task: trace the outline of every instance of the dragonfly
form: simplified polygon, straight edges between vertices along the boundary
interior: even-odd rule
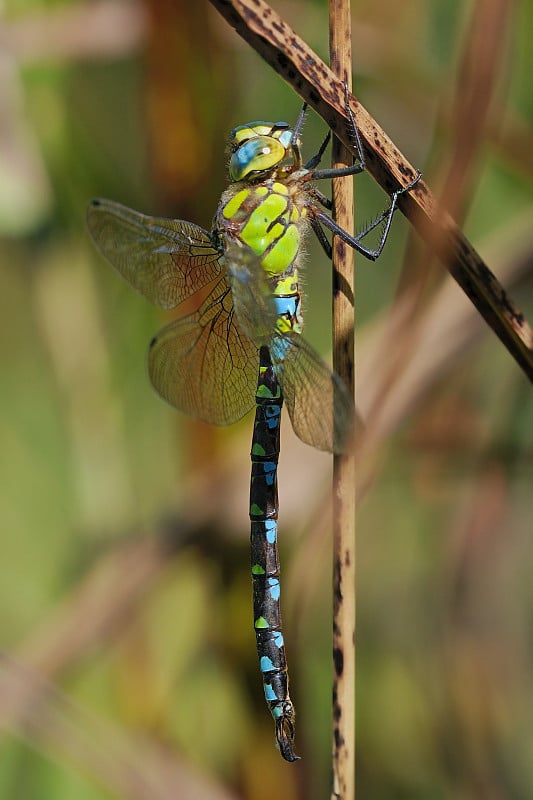
[[[399,196],[412,188],[420,178],[419,172],[410,183],[389,195],[388,207],[362,231],[353,236],[338,226],[331,217],[332,201],[315,186],[316,181],[357,174],[365,169],[364,153],[346,89],[346,112],[354,146],[354,164],[344,168],[317,169],[330,138],[329,132],[316,154],[304,163],[301,148],[301,134],[306,111],[305,104],[294,126],[281,122],[256,121],[235,127],[230,135],[229,185],[221,197],[210,232],[188,221],[147,216],[108,199],[93,199],[87,211],[88,230],[99,251],[135,290],[164,310],[177,309],[177,317],[151,339],[148,355],[149,376],[156,391],[175,408],[188,415],[219,426],[231,425],[256,406],[251,451],[250,509],[254,631],[265,697],[275,723],[276,743],[285,761],[298,761],[294,750],[295,710],[289,694],[289,680],[280,609],[280,567],[277,543],[279,508],[277,478],[282,404],[286,404],[294,431],[303,442],[321,450],[339,454],[349,448],[357,418],[349,391],[302,336],[303,318],[298,273],[302,259],[302,242],[308,230],[314,232],[328,257],[332,252],[326,230],[372,261],[383,251]],[[363,240],[376,228],[378,244],[372,249]]]

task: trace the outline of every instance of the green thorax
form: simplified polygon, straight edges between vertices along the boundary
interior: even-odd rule
[[[296,182],[283,183],[272,178],[259,184],[243,185],[243,182],[232,184],[223,194],[216,218],[216,226],[225,244],[232,241],[248,247],[259,257],[259,262],[269,278],[291,273],[297,268],[297,260],[301,243],[302,229],[306,214],[305,195]]]

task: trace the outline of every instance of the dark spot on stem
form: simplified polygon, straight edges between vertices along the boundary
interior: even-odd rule
[[[336,676],[340,677],[343,673],[344,661],[343,651],[339,648],[334,648],[333,653],[333,658]]]

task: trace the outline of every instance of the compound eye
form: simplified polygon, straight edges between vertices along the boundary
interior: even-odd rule
[[[278,140],[268,136],[259,136],[242,143],[232,155],[230,160],[229,171],[232,181],[239,181],[244,179],[252,173],[259,173],[273,169],[285,158],[285,148]]]

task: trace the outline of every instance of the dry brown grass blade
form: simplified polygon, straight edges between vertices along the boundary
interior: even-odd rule
[[[450,273],[529,378],[533,380],[533,333],[524,316],[512,303],[499,282],[452,219],[439,205],[426,183],[420,180],[413,190],[400,198],[399,206],[419,233],[441,259]],[[352,147],[346,123],[343,84],[305,42],[299,38],[277,13],[262,0],[210,0],[232,26],[322,117],[347,147]],[[413,179],[416,171],[363,106],[352,96],[351,106],[356,118],[366,155],[368,171],[388,193]]]

